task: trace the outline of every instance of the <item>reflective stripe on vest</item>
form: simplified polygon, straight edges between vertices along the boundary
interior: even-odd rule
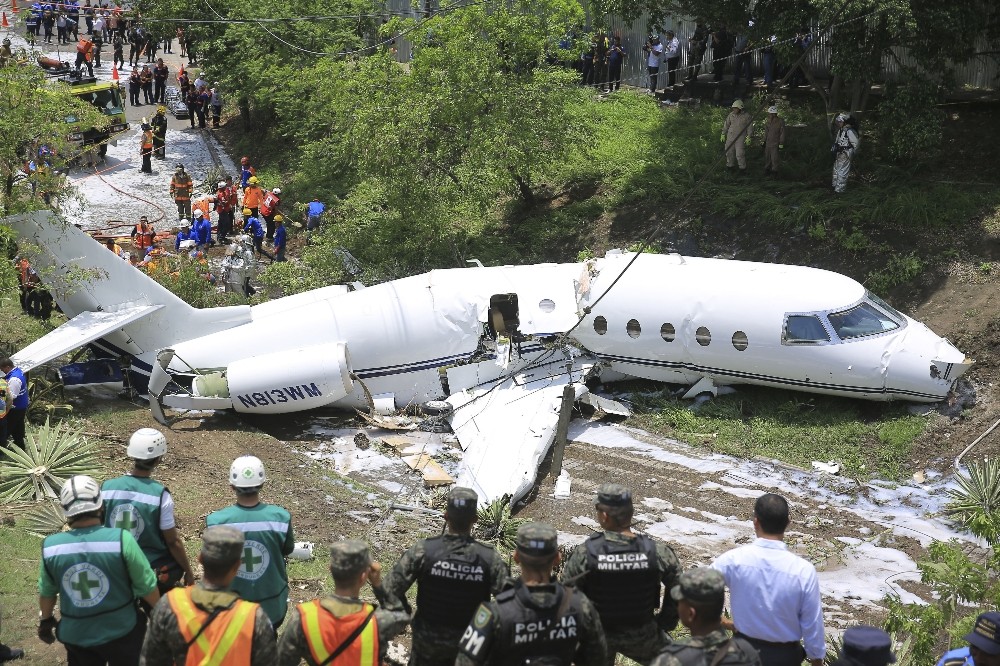
[[[202,631],[211,614],[194,605],[191,594],[193,588],[177,588],[167,593],[167,598],[178,621],[178,627],[188,647],[185,664],[189,666],[249,666],[251,658],[256,604],[237,599],[229,609],[220,611],[215,619]]]
[[[365,602],[359,612],[337,618],[321,606],[318,599],[300,605],[299,610],[302,620],[302,629],[314,661],[318,664],[323,664],[342,643],[367,617],[374,609]],[[378,637],[376,620],[372,618],[359,635],[347,649],[343,650],[336,660],[331,662],[337,666],[378,666]]]

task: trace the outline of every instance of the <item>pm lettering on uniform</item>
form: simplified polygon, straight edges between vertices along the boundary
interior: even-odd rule
[[[597,566],[598,570],[614,571],[631,570],[641,570],[650,568],[649,556],[645,553],[642,552],[638,553],[629,553],[599,554],[597,557]]]
[[[463,651],[473,656],[478,656],[485,642],[485,636],[476,631],[472,626],[468,626],[465,630],[461,639],[460,643]]]

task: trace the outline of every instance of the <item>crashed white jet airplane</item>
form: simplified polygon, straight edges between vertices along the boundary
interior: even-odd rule
[[[940,401],[973,362],[922,324],[898,312],[848,276],[806,267],[666,255],[611,252],[605,257],[578,263],[438,270],[361,289],[332,286],[252,306],[194,309],[88,236],[44,211],[9,220],[22,239],[40,249],[33,262],[70,321],[15,355],[25,371],[83,345],[106,357],[128,359],[133,386],[148,390],[154,417],[165,423],[164,409],[231,409],[241,413],[275,414],[328,406],[367,409],[370,394],[397,407],[443,398],[455,409],[448,418],[465,452],[458,483],[474,487],[485,501],[509,495],[515,500],[532,490],[539,465],[553,443],[564,386],[573,385],[577,399],[588,393],[585,382],[599,376],[605,381],[633,377],[689,385],[688,397],[715,392],[718,386],[744,383],[875,400]],[[71,269],[83,268],[100,277],[69,286]]]

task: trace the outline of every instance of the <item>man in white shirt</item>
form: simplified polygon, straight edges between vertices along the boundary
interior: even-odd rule
[[[753,523],[757,538],[754,542],[727,552],[718,557],[711,566],[721,573],[730,589],[733,624],[737,635],[748,640],[759,651],[762,663],[772,666],[799,666],[805,656],[813,666],[822,666],[825,654],[825,640],[820,592],[815,567],[804,559],[788,551],[782,537],[790,521],[787,501],[779,495],[767,493],[755,501]]]
[[[675,77],[680,65],[680,45],[679,41],[671,29],[666,32],[666,42],[664,48],[664,59],[666,64],[668,77],[667,87],[673,87],[675,83]]]
[[[660,63],[664,50],[659,38],[657,35],[652,35],[647,43],[644,47],[644,51],[647,53],[647,67],[649,79],[649,89],[651,94],[655,94]]]

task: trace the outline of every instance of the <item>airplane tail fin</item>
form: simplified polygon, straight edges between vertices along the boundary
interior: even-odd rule
[[[48,288],[65,315],[70,319],[87,312],[115,312],[141,306],[161,306],[156,312],[103,338],[109,351],[139,356],[186,339],[229,328],[250,320],[250,306],[221,307],[201,310],[193,307],[80,229],[60,219],[53,212],[45,210],[11,217],[5,221],[18,233],[20,247],[44,286]]]

